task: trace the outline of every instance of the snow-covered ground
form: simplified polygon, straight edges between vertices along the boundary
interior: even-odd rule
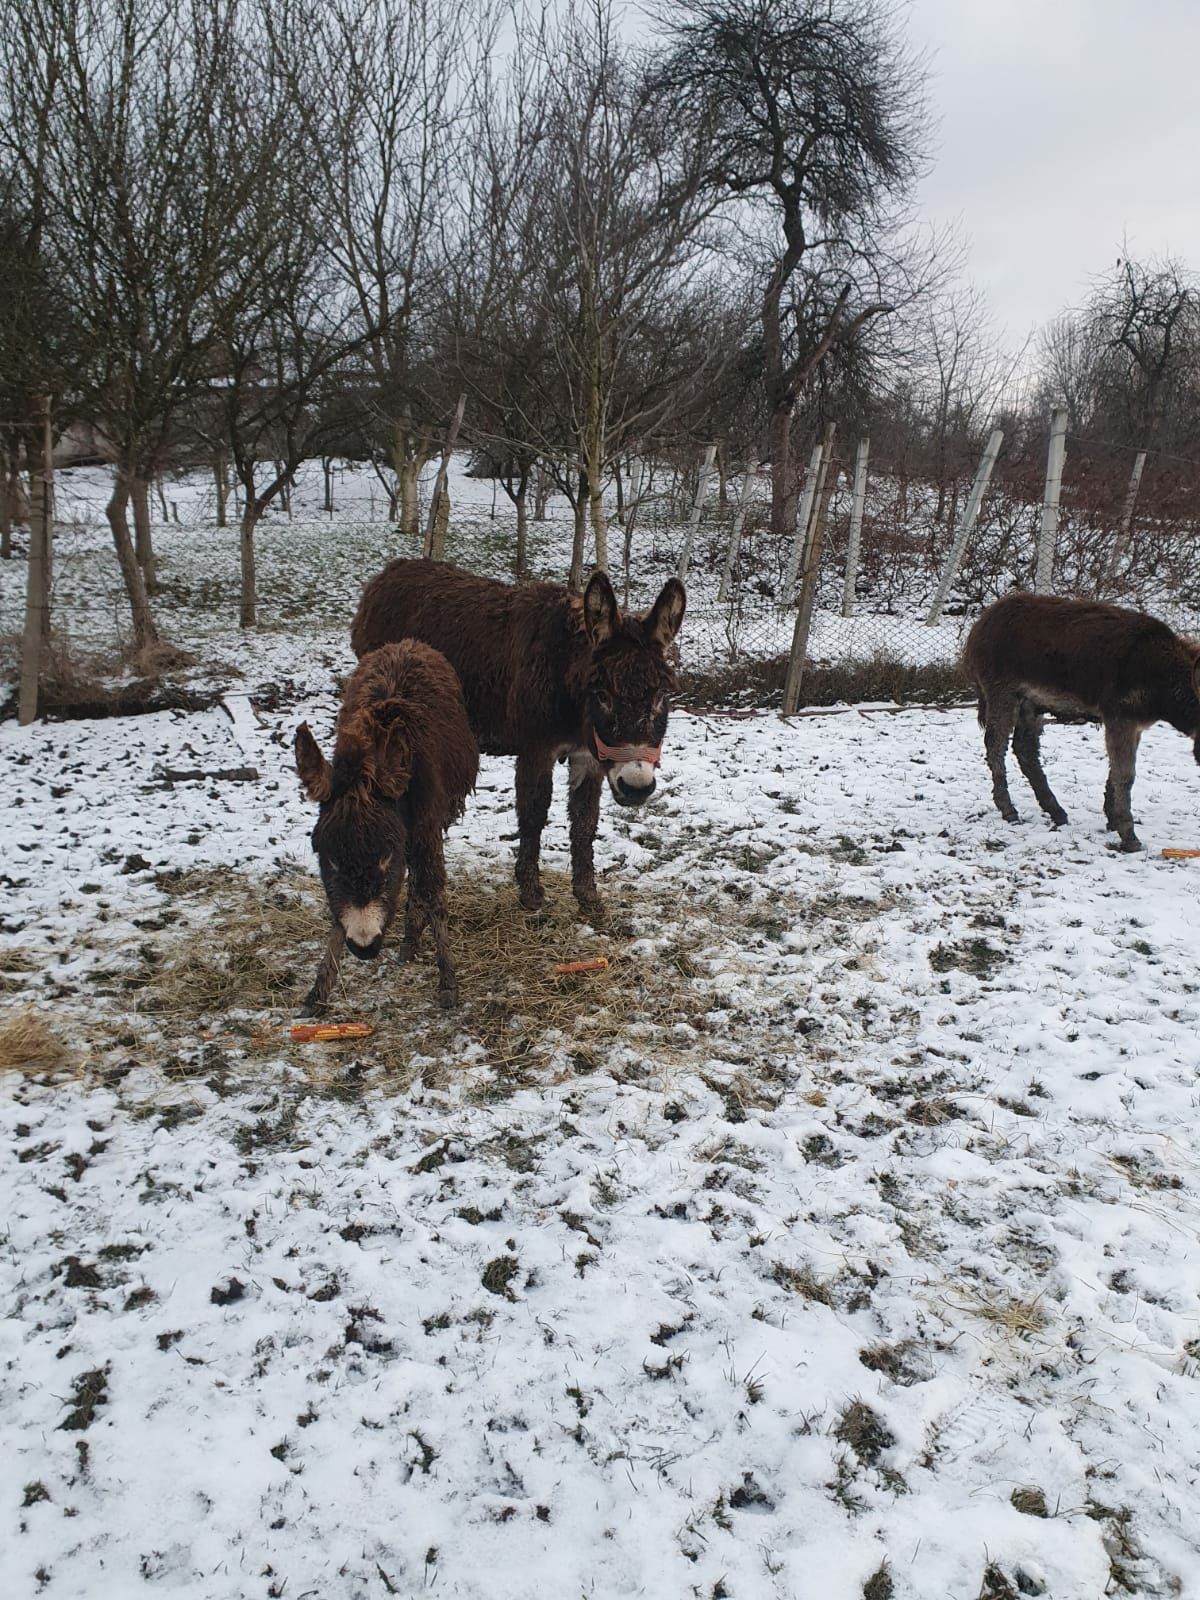
[[[345,641],[280,617],[234,659],[247,684],[286,683],[283,705],[0,730],[0,1005],[42,1013],[67,1052],[59,1070],[0,1078],[0,1531],[5,1595],[123,1600],[146,1591],[193,1597],[667,1597],[853,1600],[1200,1595],[1200,1175],[1197,1134],[1199,863],[1163,861],[1159,846],[1197,844],[1197,774],[1187,743],[1160,727],[1145,739],[1135,803],[1147,854],[1119,857],[1104,846],[1102,741],[1090,729],[1050,728],[1047,769],[1072,822],[1053,833],[1013,779],[1026,825],[1008,829],[995,813],[970,711],[672,719],[660,797],[644,815],[603,808],[597,854],[613,926],[595,933],[570,912],[562,784],[546,837],[549,909],[535,926],[515,906],[509,763],[490,760],[448,853],[457,906],[495,921],[494,952],[464,971],[461,1011],[436,1011],[430,963],[349,970],[339,1013],[377,1024],[363,1044],[292,1046],[285,1031],[320,950],[321,918],[289,743],[301,716],[327,737]],[[607,975],[534,985],[528,941],[541,938],[559,959],[608,950]]]

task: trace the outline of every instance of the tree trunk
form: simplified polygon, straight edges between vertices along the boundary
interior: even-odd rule
[[[402,534],[418,536],[420,532],[419,519],[418,482],[421,466],[416,460],[401,460],[396,467],[399,489],[400,517],[400,530]]]
[[[723,442],[718,442],[715,460],[718,477],[718,512],[723,515],[728,511],[728,477],[725,446]]]
[[[227,527],[227,513],[230,488],[228,473],[228,459],[225,452],[222,450],[217,452],[213,462],[217,509],[216,525],[221,528]]]
[[[434,505],[432,517],[433,522],[430,554],[432,559],[440,561],[445,560],[446,540],[450,515],[451,503],[447,485],[442,483]]]
[[[0,559],[11,560],[12,550],[13,505],[10,491],[10,456],[6,446],[0,441]]]
[[[129,492],[133,508],[136,545],[136,557],[143,574],[146,593],[152,596],[157,590],[156,566],[151,535],[150,486],[148,479],[140,473],[135,473],[130,480]]]
[[[332,460],[328,457],[322,457],[322,463],[324,487],[323,510],[328,514],[332,516],[334,510],[332,484]]]
[[[159,498],[163,524],[169,522],[170,518],[169,506],[165,493],[165,486],[161,475],[156,475],[155,484]]]
[[[578,480],[576,496],[573,504],[574,524],[572,554],[568,585],[572,592],[581,592],[583,585],[583,575],[587,521],[588,487],[586,477],[581,473]]]
[[[551,487],[550,475],[547,471],[544,462],[538,461],[536,472],[533,521],[544,522],[547,518],[547,505]]]
[[[257,622],[256,571],[254,536],[261,509],[258,498],[248,489],[240,522],[240,573],[241,579],[239,624],[242,629],[254,628]]]
[[[616,522],[623,527],[625,522],[625,506],[624,483],[620,455],[614,459],[614,477],[616,504]]]
[[[116,553],[131,609],[134,649],[138,654],[160,643],[160,637],[152,616],[142,568],[139,564],[129,526],[127,512],[131,496],[132,471],[119,467],[115,475],[112,495],[106,507],[106,514],[113,536]]]
[[[789,538],[795,518],[796,489],[791,462],[792,406],[789,402],[773,411],[770,420],[770,443],[772,494],[771,526],[773,536],[785,541]]]

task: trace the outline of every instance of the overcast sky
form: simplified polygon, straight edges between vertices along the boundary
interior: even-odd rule
[[[967,274],[985,290],[1000,327],[1016,342],[1068,304],[1081,301],[1091,277],[1115,263],[1125,235],[1132,255],[1172,253],[1200,266],[1200,0],[910,0],[911,38],[931,54],[930,98],[935,120],[933,169],[922,189],[923,212],[938,222],[958,220],[969,244]]]

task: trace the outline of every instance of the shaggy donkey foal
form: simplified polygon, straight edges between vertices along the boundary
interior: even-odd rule
[[[471,725],[485,754],[514,756],[519,843],[515,872],[521,906],[535,912],[544,900],[539,871],[540,838],[550,810],[554,761],[568,760],[570,845],[574,894],[584,911],[595,916],[603,910],[595,882],[593,853],[601,793],[605,780],[618,804],[637,808],[653,795],[675,678],[668,653],[683,621],[686,599],[682,583],[671,577],[645,617],[621,612],[605,573],[594,573],[581,597],[553,584],[507,585],[436,561],[397,559],[366,584],[351,630],[351,643],[359,657],[387,640],[414,636],[445,652],[461,682]]]
[[[1007,822],[1019,820],[1008,790],[1005,754],[1010,735],[1017,760],[1041,807],[1057,826],[1068,818],[1049,786],[1040,760],[1040,738],[1047,711],[1084,716],[1103,723],[1109,762],[1104,808],[1108,828],[1118,832],[1122,851],[1141,850],[1130,808],[1138,745],[1143,731],[1156,721],[1165,721],[1193,740],[1196,759],[1200,764],[1200,648],[1178,637],[1166,624],[1148,615],[1108,604],[1013,592],[993,604],[977,619],[966,641],[962,663],[976,685],[995,804]]]
[[[338,719],[332,764],[322,754],[306,722],[298,728],[295,741],[296,766],[308,797],[320,807],[312,838],[333,923],[317,977],[301,1008],[311,1016],[325,1003],[345,948],[361,960],[375,959],[397,908],[407,869],[409,882],[401,960],[411,959],[427,922],[432,930],[439,972],[439,1001],[447,1007],[457,999],[457,981],[448,950],[443,833],[460,814],[478,775],[478,749],[467,719],[461,688],[452,668],[439,652],[415,640],[406,640],[365,654],[349,680]]]

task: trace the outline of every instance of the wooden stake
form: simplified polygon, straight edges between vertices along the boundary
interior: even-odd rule
[[[1067,408],[1059,406],[1052,410],[1045,490],[1037,551],[1034,591],[1039,594],[1049,594],[1052,585],[1054,555],[1065,453],[1065,440],[1068,417]]]
[[[926,620],[928,626],[935,626],[939,621],[946,598],[957,574],[984,495],[987,489],[1003,438],[1003,430],[995,429],[990,435],[982,455],[963,516],[956,530],[946,562]]]
[[[47,398],[40,403],[41,416],[40,439],[38,446],[29,441],[31,482],[30,537],[17,721],[23,726],[37,717],[39,689],[45,644],[49,634],[49,590],[52,553],[53,505],[53,473],[50,404]]]
[[[1105,585],[1109,586],[1115,581],[1119,568],[1125,557],[1131,538],[1132,526],[1140,484],[1146,460],[1147,452],[1143,450],[1137,452],[1122,509],[1120,529],[1116,538],[1105,574]]]
[[[826,430],[811,519],[805,542],[799,602],[784,689],[783,716],[791,716],[798,705],[818,584],[824,532],[829,502],[837,474],[829,471],[836,425],[830,423]]]
[[[680,557],[677,576],[681,582],[685,581],[690,561],[695,535],[698,527],[717,450],[716,442],[707,446],[703,464],[700,471],[697,489]]]
[[[821,440],[813,446],[806,472],[800,501],[797,512],[794,534],[783,584],[783,602],[787,604],[794,590],[804,544],[810,527],[813,502],[825,446]]]
[[[856,585],[859,561],[861,534],[865,505],[869,448],[869,438],[865,437],[860,440],[857,448],[851,513],[848,539],[843,593],[842,616],[846,618],[852,617],[856,594]]]
[[[757,465],[753,465],[747,468],[743,481],[738,507],[732,527],[726,559],[718,592],[718,602],[723,603],[728,599],[733,574],[739,554],[742,534],[749,507],[751,492],[758,475]]]

